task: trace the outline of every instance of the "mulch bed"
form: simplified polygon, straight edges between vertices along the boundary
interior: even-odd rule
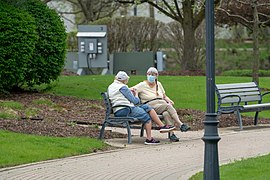
[[[84,136],[97,138],[99,134],[99,130],[97,126],[101,124],[104,121],[105,107],[102,100],[94,100],[82,99],[71,97],[67,97],[38,93],[17,93],[7,96],[1,95],[0,100],[9,101],[13,100],[14,101],[21,102],[24,106],[23,110],[15,110],[14,112],[20,118],[16,119],[0,119],[0,129],[10,130],[16,132],[40,135],[64,137],[73,136]],[[197,110],[185,109],[176,109],[182,122],[187,123],[193,131],[200,130],[204,127],[203,121],[205,120],[205,112]],[[219,127],[239,126],[235,114],[231,114],[229,115],[223,115],[218,117],[219,123]],[[109,131],[105,131],[105,138],[126,137],[126,135]],[[33,117],[27,117],[25,109],[32,109],[38,109],[38,113]],[[244,126],[253,124],[253,118],[249,117],[243,117],[243,124]],[[54,103],[52,105],[34,103],[38,100],[48,100]],[[269,123],[269,119],[265,119],[259,118],[259,124]]]

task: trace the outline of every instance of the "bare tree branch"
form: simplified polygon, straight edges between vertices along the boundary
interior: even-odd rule
[[[179,4],[178,4],[177,0],[174,0],[175,5],[178,15],[181,16],[181,13],[179,8]]]
[[[222,8],[218,7],[217,10],[220,10],[227,14],[229,17],[235,17],[241,19],[247,23],[253,23],[253,21],[250,21],[240,15],[231,14],[226,10]]]
[[[250,29],[252,29],[252,25],[254,22],[254,18],[253,14],[255,6],[256,6],[258,13],[259,21],[258,19],[259,26],[262,25],[270,25],[269,21],[270,17],[270,10],[269,12],[270,5],[269,0],[222,0],[220,7],[217,9],[216,18],[218,23],[223,24],[241,23],[242,24]],[[264,6],[261,5],[264,4]]]
[[[75,22],[68,18],[64,16],[62,16],[62,18],[74,25],[77,24]]]
[[[80,11],[71,11],[73,12],[65,11],[58,11],[58,13],[62,15],[65,14],[77,14],[82,13],[81,9]]]

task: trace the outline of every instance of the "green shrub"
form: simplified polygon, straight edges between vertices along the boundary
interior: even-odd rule
[[[40,37],[36,47],[35,52],[30,64],[28,64],[28,70],[26,76],[26,80],[28,85],[38,84],[37,85],[44,83],[49,84],[52,80],[56,80],[60,74],[64,66],[66,49],[66,34],[64,24],[58,15],[54,10],[50,9],[43,3],[38,0],[25,0],[21,7],[31,14],[36,20],[36,25],[38,29],[39,37]]]
[[[0,1],[1,6],[0,7],[0,80],[0,91],[9,91],[15,87],[17,87],[24,83],[24,73],[26,69],[26,65],[29,64],[30,58],[32,57],[36,43],[38,39],[36,30],[35,19],[27,13],[23,11],[10,6]]]
[[[74,32],[69,32],[67,35],[67,47],[68,51],[74,51],[74,52],[78,51],[78,41],[76,35],[77,35],[77,31],[72,31]]]
[[[25,70],[25,82],[28,86],[37,85],[44,83],[48,84],[52,81],[57,79],[61,72],[64,66],[66,49],[66,34],[64,24],[56,12],[48,7],[43,3],[39,0],[0,0],[1,1],[5,1],[14,6],[20,9],[27,11],[31,16],[35,18],[35,21],[39,38],[36,43],[35,51],[32,57]]]
[[[252,70],[246,69],[242,70],[233,70],[225,71],[221,74],[224,76],[243,76],[252,77]],[[264,70],[259,70],[259,77],[269,77],[270,75],[270,71]]]

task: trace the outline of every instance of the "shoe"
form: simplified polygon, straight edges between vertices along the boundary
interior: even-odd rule
[[[186,132],[191,129],[190,128],[188,125],[184,124],[182,124],[180,128],[181,132]]]
[[[145,143],[143,144],[149,145],[153,145],[160,144],[160,141],[156,140],[153,138],[150,140],[146,139]]]
[[[179,140],[179,138],[174,134],[172,134],[169,138],[171,142],[178,142]]]
[[[164,133],[172,131],[175,129],[175,126],[167,125],[164,126],[159,128],[160,133]]]

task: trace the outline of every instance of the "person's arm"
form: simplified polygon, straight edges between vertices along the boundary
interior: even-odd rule
[[[137,94],[134,96],[130,90],[125,86],[121,87],[123,88],[119,88],[121,89],[119,90],[128,100],[134,104],[139,104],[140,102],[140,100],[137,96]]]
[[[161,90],[163,94],[163,99],[168,103],[172,105],[174,105],[174,103],[167,95],[166,97],[165,90],[160,82],[158,82],[158,85]]]
[[[140,92],[140,89],[141,83],[139,83],[129,88],[135,97],[136,93],[138,93]]]

